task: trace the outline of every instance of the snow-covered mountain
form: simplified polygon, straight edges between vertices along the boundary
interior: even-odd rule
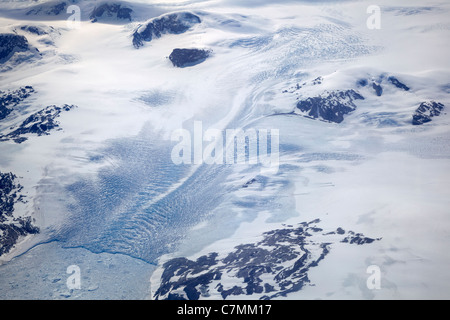
[[[445,1],[379,1],[377,7],[366,1],[280,1],[258,0],[126,1],[62,0],[17,1],[0,1],[0,299],[65,299],[366,299],[449,298],[448,218],[450,138],[448,107],[450,103],[449,22],[450,5]],[[233,157],[235,140],[227,140],[229,132],[244,132],[235,145],[243,144],[246,164]],[[68,266],[79,266],[82,284],[75,289],[68,284]]]

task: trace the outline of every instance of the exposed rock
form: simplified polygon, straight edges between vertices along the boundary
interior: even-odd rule
[[[60,107],[53,105],[45,108],[31,115],[27,118],[17,127],[11,127],[11,131],[8,133],[0,136],[0,141],[5,141],[12,140],[17,143],[22,143],[28,139],[23,135],[31,134],[35,134],[39,136],[44,135],[48,135],[50,131],[54,129],[59,128],[59,123],[55,119],[59,117],[60,113],[64,111],[68,111],[75,107],[74,105],[64,105]]]
[[[90,16],[91,22],[96,22],[100,19],[110,18],[115,19],[124,19],[129,21],[133,20],[132,19],[131,15],[133,11],[131,8],[124,7],[120,4],[114,4],[104,3],[99,6],[94,8]]]
[[[5,33],[6,34],[0,34],[0,63],[4,63],[10,59],[16,52],[24,52],[30,50],[27,39],[21,35]]]
[[[30,10],[26,12],[26,15],[47,15],[54,16],[58,15],[62,13],[66,13],[66,7],[68,6],[66,2],[56,2],[52,1],[54,2],[45,3],[36,5],[35,7]]]
[[[422,102],[415,112],[413,116],[412,123],[414,125],[421,125],[425,123],[432,121],[432,117],[439,116],[444,107],[445,106],[441,103],[433,101],[428,101],[430,102]]]
[[[34,89],[30,86],[26,86],[17,90],[11,91],[5,91],[7,92],[0,91],[0,120],[4,119],[7,115],[11,113],[13,107],[17,105],[22,101],[27,98],[33,93],[34,93]]]
[[[354,90],[350,90],[342,91],[339,90],[330,92],[327,91],[321,95],[302,100],[297,103],[297,108],[301,111],[304,116],[331,122],[340,123],[344,120],[344,115],[350,113],[356,109],[356,105],[354,104],[354,100],[364,99],[365,98]]]
[[[367,237],[360,233],[356,233],[352,231],[348,231],[349,235],[342,240],[341,241],[341,242],[346,243],[361,245],[374,242],[375,241],[381,239],[375,239]],[[342,234],[344,233],[339,233]]]
[[[19,194],[23,188],[20,184],[16,183],[17,177],[11,173],[4,173],[0,172],[0,256],[10,251],[12,247],[16,244],[19,237],[29,234],[34,234],[39,232],[39,229],[32,225],[30,217],[23,218],[17,217],[13,217],[14,207],[17,202],[24,202],[24,196]]]
[[[49,33],[42,28],[43,27],[26,25],[19,28],[23,31],[24,31],[37,35],[44,35]]]
[[[257,178],[252,178],[252,179],[246,182],[242,187],[243,188],[248,188],[248,186],[249,186],[258,180],[255,179]]]
[[[201,49],[174,49],[172,53],[170,54],[169,58],[173,65],[181,68],[193,66],[201,63],[207,59],[210,55],[210,51]]]
[[[22,187],[14,181],[17,177],[11,173],[0,173],[0,221],[3,222],[6,216],[12,216],[14,204],[17,199],[17,193],[21,191]]]
[[[290,89],[283,90],[282,93],[289,93],[298,94],[298,91],[302,90],[300,89],[305,89],[305,87],[313,86],[317,86],[322,84],[324,80],[322,76],[318,76],[320,77],[316,77],[315,79],[304,82],[301,85],[298,83],[288,88]]]
[[[372,86],[375,91],[377,96],[381,96],[383,92],[383,90],[380,84],[379,84],[375,82],[374,83],[373,81]]]
[[[332,243],[327,237],[332,234],[334,238],[344,238],[341,242],[360,245],[367,244],[380,239],[365,238],[362,234],[350,231],[346,233],[341,227],[332,232],[322,233],[323,229],[316,226],[321,221],[317,219],[313,221],[300,223],[297,227],[289,226],[264,233],[261,242],[242,244],[235,247],[229,252],[220,255],[216,252],[212,252],[193,261],[183,257],[173,259],[166,262],[163,266],[164,270],[161,277],[159,286],[154,295],[154,299],[185,299],[194,300],[214,294],[220,294],[224,300],[231,297],[247,298],[252,295],[257,295],[261,299],[269,299],[286,295],[291,292],[300,290],[311,281],[308,277],[309,269],[317,266],[322,259],[330,252]],[[227,286],[227,280],[230,276],[234,279],[231,284]],[[317,240],[321,235],[325,241]]]
[[[394,76],[390,76],[389,78],[388,76],[388,81],[390,82],[398,88],[405,90],[405,91],[409,91],[410,89],[409,87],[402,83],[396,78]]]
[[[318,85],[322,84],[323,79],[324,78],[320,76],[318,77],[312,81],[312,85]]]
[[[368,85],[368,80],[366,79],[360,79],[357,81],[357,85],[360,87],[364,87]]]
[[[132,41],[135,48],[138,48],[144,45],[143,41],[150,42],[154,38],[160,38],[164,34],[179,34],[183,33],[187,31],[195,25],[201,23],[200,17],[188,12],[182,12],[180,13],[176,13],[165,15],[161,17],[152,19],[144,24],[138,27],[133,34],[133,39]]]
[[[57,36],[62,34],[58,30],[51,26],[42,24],[28,24],[24,25],[14,28],[14,32],[20,33],[25,32],[33,36],[37,36],[36,41],[39,43],[44,45],[44,47],[53,46],[55,45],[54,41]],[[39,52],[38,48],[31,48],[30,51],[33,52],[33,51]]]
[[[374,89],[377,96],[381,96],[383,92],[383,90],[381,84],[386,82],[386,75],[382,74],[377,77],[368,80],[363,78],[359,79],[356,83],[358,87],[366,87],[369,83],[370,80],[372,83],[372,88]],[[393,76],[389,76],[388,78],[387,76],[387,81],[392,84],[396,87],[403,90],[408,91],[411,89],[406,85],[398,80],[397,78]]]

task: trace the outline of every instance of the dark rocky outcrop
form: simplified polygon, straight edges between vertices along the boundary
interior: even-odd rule
[[[357,85],[360,87],[364,87],[368,85],[368,80],[366,79],[360,79],[357,81]]]
[[[94,8],[94,9],[90,15],[91,22],[96,22],[101,19],[121,19],[131,21],[132,19],[131,15],[133,11],[131,8],[124,7],[120,4],[115,3],[111,4],[107,3],[104,3],[99,6]]]
[[[17,143],[22,143],[28,139],[24,136],[28,134],[34,134],[39,136],[51,134],[49,132],[55,129],[59,129],[59,124],[56,120],[60,115],[64,111],[68,111],[75,107],[74,105],[64,105],[60,107],[53,105],[45,108],[37,112],[32,114],[23,121],[19,126],[9,128],[12,130],[8,133],[0,136],[0,141],[5,141],[12,140]]]
[[[328,237],[332,236],[334,240],[341,238],[340,242],[359,245],[368,244],[380,239],[368,238],[361,234],[352,231],[346,232],[341,228],[324,234],[322,228],[316,227],[321,220],[317,219],[310,222],[303,222],[296,226],[285,226],[281,229],[272,230],[263,234],[262,240],[257,242],[238,245],[228,252],[220,255],[216,252],[212,252],[200,257],[194,261],[183,257],[171,259],[165,263],[159,286],[154,295],[154,299],[184,299],[195,300],[215,294],[220,294],[223,299],[229,299],[235,297],[245,298],[257,294],[260,299],[269,299],[285,296],[289,293],[301,290],[304,286],[310,283],[308,275],[310,269],[317,266],[329,253],[333,244]],[[229,276],[234,278],[231,285],[227,284]],[[323,236],[323,240],[317,240],[319,236]]]
[[[388,81],[398,88],[402,89],[406,91],[409,91],[410,89],[408,86],[399,81],[396,77],[392,76],[390,76],[389,78],[388,76]]]
[[[309,98],[299,101],[296,107],[307,117],[315,119],[318,119],[330,122],[341,123],[344,119],[344,115],[348,114],[356,109],[356,105],[354,104],[354,100],[364,100],[363,96],[353,90],[342,91],[338,90],[336,91],[328,92],[328,91],[319,96]]]
[[[30,50],[29,45],[27,40],[24,36],[10,33],[0,34],[0,63],[4,63],[10,59],[16,52],[24,52]]]
[[[10,114],[13,109],[13,107],[17,105],[25,99],[29,97],[33,92],[34,94],[34,89],[30,86],[27,86],[11,91],[0,91],[0,120],[4,119],[9,114]]]
[[[257,181],[257,180],[256,178],[252,178],[252,179],[246,182],[242,187],[243,188],[247,188],[251,185]]]
[[[174,49],[170,55],[169,58],[173,65],[180,68],[188,67],[196,65],[201,63],[207,59],[210,55],[210,51],[201,49]]]
[[[377,240],[381,240],[367,237],[360,233],[356,233],[352,231],[349,231],[348,234],[341,242],[346,243],[361,245],[371,243]],[[342,234],[344,233],[339,233]]]
[[[149,42],[156,38],[160,38],[164,34],[181,34],[187,31],[195,25],[201,23],[201,19],[197,16],[188,12],[182,12],[178,13],[172,13],[158,18],[152,19],[146,23],[138,27],[133,34],[133,38],[132,42],[135,48],[138,48],[144,45],[144,42]]]
[[[18,202],[24,202],[24,196],[20,194],[23,188],[21,185],[16,182],[17,178],[13,173],[4,173],[0,172],[0,256],[10,251],[17,242],[18,238],[29,234],[35,234],[39,232],[39,229],[33,225],[30,217],[13,217],[15,204]]]
[[[65,2],[58,2],[53,1],[48,3],[39,4],[35,6],[31,9],[26,12],[26,15],[45,15],[54,16],[58,15],[62,13],[66,13],[66,9],[69,5]]]
[[[380,84],[379,84],[375,82],[372,83],[372,88],[374,89],[377,96],[381,96],[383,92],[383,90]]]
[[[37,26],[30,25],[20,26],[20,30],[24,31],[37,35],[44,35],[49,33],[41,27]]]
[[[388,78],[386,74],[382,74],[378,76],[370,79],[368,79],[362,78],[358,80],[357,81],[356,83],[358,87],[365,87],[370,83],[368,82],[372,82],[372,88],[374,89],[375,93],[377,96],[381,96],[383,92],[382,84],[386,84],[386,81],[391,84],[400,89],[407,91],[411,90],[408,86],[401,82],[394,76],[388,76]]]
[[[439,116],[444,108],[444,105],[441,103],[433,101],[428,101],[430,102],[422,102],[418,108],[416,110],[413,116],[412,123],[414,125],[421,125],[423,124],[431,121],[433,117],[438,116]]]

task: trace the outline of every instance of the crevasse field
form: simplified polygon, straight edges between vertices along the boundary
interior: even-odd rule
[[[26,1],[2,0],[0,8],[0,299],[450,299],[450,189],[450,94],[450,3],[446,1],[319,1],[221,0],[100,2],[88,0]],[[182,142],[185,157],[215,149],[216,157],[228,129],[271,133],[268,151],[278,162],[270,167],[248,157],[246,163],[195,161],[177,164],[173,154],[181,142],[173,137],[181,128],[191,139]],[[176,67],[172,53],[177,47],[207,52],[206,59],[195,59],[194,54],[179,57],[186,65]],[[71,266],[78,266],[79,282],[74,284]],[[246,148],[250,155],[250,137]]]

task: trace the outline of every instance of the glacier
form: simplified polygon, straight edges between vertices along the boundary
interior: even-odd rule
[[[450,222],[448,212],[450,159],[449,98],[449,4],[445,1],[380,1],[380,29],[368,28],[367,1],[278,1],[260,0],[180,1],[10,0],[0,3],[0,72],[0,299],[401,299],[449,299],[450,291],[449,256],[446,252]],[[194,135],[199,121],[204,129],[224,133],[230,129],[279,131],[278,170],[269,170],[257,162],[212,164],[204,163],[175,164],[170,157],[175,146],[170,136],[180,128]],[[69,266],[78,266],[81,274],[80,289],[68,286]],[[380,288],[373,288],[367,283],[374,265],[380,270]],[[188,61],[172,56],[182,48],[190,53],[207,53]],[[72,24],[79,9],[79,27]]]

